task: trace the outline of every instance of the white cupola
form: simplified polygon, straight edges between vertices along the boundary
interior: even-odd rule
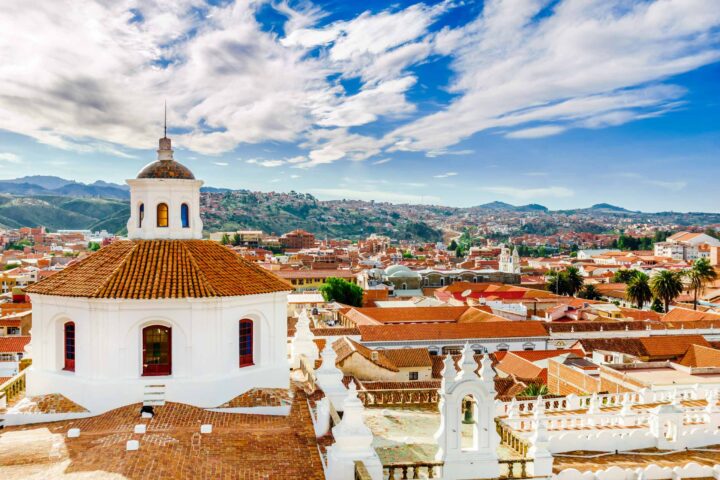
[[[195,179],[193,173],[186,167],[173,159],[173,152],[170,139],[165,136],[159,140],[158,159],[144,167],[134,179],[126,180],[131,189],[131,214],[127,226],[129,239],[202,239],[203,226],[200,216],[200,188],[204,182]]]

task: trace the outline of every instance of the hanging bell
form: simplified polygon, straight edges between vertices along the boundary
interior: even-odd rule
[[[464,417],[462,423],[465,424],[475,424],[476,422],[473,415],[474,407],[473,409],[474,400],[468,398],[463,401]]]

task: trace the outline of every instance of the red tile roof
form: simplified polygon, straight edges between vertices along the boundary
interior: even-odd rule
[[[200,240],[137,240],[133,241],[116,241],[62,271],[27,288],[27,293],[60,296],[98,298],[148,299],[236,296],[292,291],[293,287],[270,272],[239,257],[230,250],[215,242]]]
[[[402,348],[398,349],[388,349],[381,352],[386,358],[398,368],[419,367],[432,367],[432,362],[428,350],[425,348]]]
[[[647,357],[651,359],[669,359],[682,357],[691,345],[711,346],[702,335],[675,335],[669,336],[661,335],[642,338],[620,338],[598,339],[582,339],[575,342],[586,352],[591,352],[595,350],[614,351],[640,357]]]
[[[676,307],[672,309],[662,317],[662,322],[684,321],[684,322],[707,321],[711,321],[720,322],[720,314],[705,312],[683,308]]]
[[[396,341],[435,340],[490,338],[541,337],[549,336],[542,322],[530,321],[498,321],[496,322],[464,323],[440,323],[401,325],[362,325],[358,327],[360,331],[363,342]]]
[[[6,336],[0,337],[0,353],[20,353],[24,352],[24,348],[30,341],[31,337],[28,335],[26,336]]]
[[[342,362],[353,354],[357,353],[371,362],[382,368],[395,372],[399,371],[397,367],[383,355],[383,352],[372,350],[347,337],[342,337],[333,343],[332,345],[337,355],[336,362],[338,364]],[[375,358],[373,358],[373,353],[376,353]]]
[[[363,308],[355,308],[344,314],[358,325],[379,323],[422,322],[456,322],[458,319],[469,307],[463,306],[452,307],[442,306],[436,307],[395,307],[381,308],[377,307]]]
[[[682,365],[690,367],[720,367],[720,350],[714,348],[698,345],[691,345],[679,363]]]

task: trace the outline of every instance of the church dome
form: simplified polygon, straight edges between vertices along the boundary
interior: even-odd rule
[[[403,265],[395,264],[385,269],[385,275],[389,277],[414,277],[413,273],[407,266]]]
[[[192,172],[186,167],[173,159],[172,152],[171,141],[168,137],[164,137],[159,140],[158,160],[146,165],[137,175],[137,179],[171,179],[194,180],[195,178]]]
[[[195,178],[193,174],[188,168],[176,161],[172,160],[158,160],[147,165],[138,173],[137,178],[140,179],[173,179],[194,180]]]

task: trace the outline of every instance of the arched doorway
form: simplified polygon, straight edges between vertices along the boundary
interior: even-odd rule
[[[172,367],[171,328],[159,325],[153,325],[144,328],[142,332],[143,344],[143,376],[157,376],[170,375],[172,371]]]

